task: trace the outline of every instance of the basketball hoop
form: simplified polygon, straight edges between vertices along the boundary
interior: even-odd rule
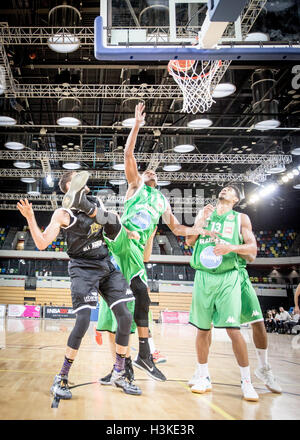
[[[217,71],[222,64],[221,60],[212,60],[208,61],[196,60],[171,60],[168,64],[168,71],[180,88],[183,94],[183,105],[182,112],[197,114],[198,112],[202,113],[206,112],[212,105],[215,102],[212,97],[212,81]]]

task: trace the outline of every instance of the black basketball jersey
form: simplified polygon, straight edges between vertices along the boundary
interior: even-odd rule
[[[70,225],[62,229],[67,243],[67,252],[70,258],[74,259],[78,258],[87,259],[102,259],[108,256],[108,250],[103,238],[102,231],[102,226],[96,223],[94,218],[91,218],[81,211],[66,209],[70,216]],[[99,203],[95,197],[88,196],[89,200],[99,206]]]

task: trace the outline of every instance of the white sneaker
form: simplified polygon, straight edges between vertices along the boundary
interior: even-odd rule
[[[191,391],[194,393],[205,394],[203,393],[209,392],[213,389],[212,388],[210,377],[206,377],[202,376],[200,377],[198,377],[195,383],[191,388]]]
[[[266,366],[268,367],[257,368],[255,371],[255,375],[258,379],[262,381],[271,392],[280,394],[282,391],[281,387],[274,377],[270,366]]]
[[[247,380],[242,380],[241,383],[241,387],[243,395],[243,398],[248,401],[258,401],[259,399],[259,397],[254,388],[251,382]]]
[[[198,368],[196,368],[194,373],[191,379],[189,380],[188,384],[191,388],[196,383],[197,379],[199,379],[200,376],[199,375]]]

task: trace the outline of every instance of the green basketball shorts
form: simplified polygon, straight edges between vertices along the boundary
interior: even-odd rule
[[[144,263],[144,257],[143,250],[136,240],[129,239],[126,231],[124,227],[122,226],[121,230],[114,240],[109,239],[103,231],[103,236],[110,252],[112,253],[121,271],[129,284],[134,277],[139,276],[147,286],[148,282],[146,269]]]
[[[260,304],[255,291],[249,278],[248,271],[244,268],[239,269],[239,274],[241,286],[241,299],[242,303],[241,314],[241,324],[252,323],[264,320],[261,309]]]
[[[241,302],[241,290],[238,270],[233,270],[220,274],[213,274],[203,271],[197,270],[195,276],[193,289],[192,302],[190,310],[189,323],[202,330],[211,330],[211,323],[217,328],[240,328]]]

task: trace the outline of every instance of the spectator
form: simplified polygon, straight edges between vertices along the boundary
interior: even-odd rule
[[[271,333],[275,331],[276,329],[276,324],[272,310],[267,310],[265,321],[266,331]]]
[[[299,309],[300,303],[299,305],[300,291],[300,283],[299,283],[295,292],[294,299],[295,306],[294,310],[296,313],[300,313],[300,307]]]
[[[284,328],[286,333],[291,334],[294,326],[299,324],[300,322],[300,314],[295,312],[295,308],[292,313],[291,319],[289,321],[285,321],[284,324]]]
[[[284,323],[291,320],[291,317],[287,311],[285,311],[283,307],[280,307],[279,310],[280,313],[277,313],[275,317],[275,319],[277,322],[277,327],[278,333],[284,333]]]

